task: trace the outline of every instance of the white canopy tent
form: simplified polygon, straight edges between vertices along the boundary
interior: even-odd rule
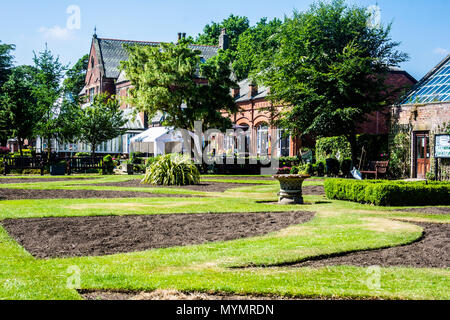
[[[156,156],[166,154],[166,145],[168,144],[172,145],[169,152],[184,152],[183,139],[182,134],[180,130],[175,130],[170,127],[153,127],[138,135],[132,138],[130,148],[135,149],[136,144],[147,144],[143,149],[147,149],[149,151],[146,153],[151,153]],[[194,138],[194,133],[189,132],[190,136]],[[198,142],[196,144],[199,149],[200,145]]]

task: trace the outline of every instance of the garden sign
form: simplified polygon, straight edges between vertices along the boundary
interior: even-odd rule
[[[435,158],[450,158],[450,135],[436,135],[435,150]]]

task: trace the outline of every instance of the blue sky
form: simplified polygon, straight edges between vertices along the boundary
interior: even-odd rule
[[[195,36],[202,31],[204,25],[212,21],[220,21],[231,14],[247,16],[253,24],[262,17],[273,18],[291,14],[294,8],[304,10],[314,1],[310,0],[279,0],[275,1],[257,0],[221,0],[164,0],[93,1],[81,0],[42,0],[38,1],[17,0],[13,1],[2,1],[0,15],[0,40],[4,43],[14,43],[17,47],[15,54],[17,64],[32,64],[33,50],[38,51],[42,50],[47,42],[50,49],[59,56],[64,63],[74,63],[81,56],[89,51],[92,34],[96,25],[99,37],[153,41],[175,41],[178,32],[185,32],[189,35]],[[382,21],[386,23],[393,22],[392,36],[394,40],[402,42],[401,49],[410,54],[411,60],[401,66],[419,80],[423,76],[450,52],[450,0],[349,0],[350,3],[368,6],[378,3],[382,11]],[[71,4],[80,8],[80,25],[78,30],[77,20],[71,20],[70,29],[67,28],[67,21],[77,11],[66,12]]]

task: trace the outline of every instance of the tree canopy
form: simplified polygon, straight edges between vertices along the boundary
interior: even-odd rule
[[[124,118],[123,113],[117,100],[105,94],[95,95],[93,102],[88,106],[80,110],[76,120],[78,131],[78,136],[81,141],[85,141],[91,145],[92,155],[95,156],[96,148],[102,143],[115,138],[125,133],[127,129],[123,128],[128,121],[129,120]]]
[[[140,111],[145,112],[152,116],[161,111],[165,115],[164,125],[182,129],[193,130],[195,121],[202,121],[204,128],[215,128],[219,129],[231,127],[231,121],[227,118],[223,117],[221,111],[235,112],[237,108],[230,94],[230,90],[235,84],[231,79],[230,61],[225,54],[221,54],[205,63],[201,64],[200,52],[189,48],[187,42],[182,42],[178,44],[162,44],[158,47],[144,46],[128,46],[129,60],[121,63],[121,67],[126,73],[134,88],[130,90],[130,103]]]
[[[67,67],[59,61],[59,57],[55,57],[50,50],[46,47],[44,51],[34,55],[35,73],[34,72],[35,86],[33,93],[36,99],[36,109],[39,114],[39,119],[36,124],[36,134],[46,141],[49,147],[53,138],[59,141],[72,141],[76,133],[74,125],[74,113],[76,110],[76,104],[64,98],[64,89],[62,85],[62,81]],[[48,156],[50,158],[51,148],[48,148]]]
[[[7,81],[1,86],[2,95],[0,95],[0,127],[8,128],[10,136],[17,138],[20,153],[22,154],[22,149],[24,144],[24,140],[34,138],[35,126],[39,116],[35,109],[36,100],[33,94],[34,86],[34,68],[27,66],[20,66],[13,69],[10,74]]]
[[[15,46],[11,44],[1,44],[1,40],[0,42],[0,88],[3,84],[3,83],[7,81],[9,73],[13,66],[13,60],[14,58],[11,52],[15,50]]]
[[[64,88],[64,93],[66,97],[74,101],[79,102],[79,94],[84,87],[85,83],[86,74],[88,66],[89,59],[89,55],[85,55],[79,59],[75,65],[66,72],[66,77],[63,84]]]
[[[390,35],[391,26],[371,27],[368,23],[371,16],[365,7],[347,6],[343,0],[335,0],[328,2],[318,2],[304,13],[294,12],[293,17],[288,18],[274,37],[277,49],[263,64],[261,80],[271,88],[269,99],[276,105],[285,105],[278,124],[296,134],[313,134],[321,136],[343,135],[348,139],[352,147],[353,160],[356,160],[356,124],[364,121],[367,114],[378,109],[385,104],[391,91],[386,85],[385,78],[390,67],[407,60],[408,56],[396,49],[400,44],[391,40]]]
[[[256,25],[249,28],[243,33],[239,37],[233,64],[233,69],[238,79],[241,80],[245,79],[254,72],[262,68],[261,62],[265,60],[265,56],[271,56],[276,49],[277,43],[274,39],[274,35],[280,28],[282,24],[281,20],[276,18],[269,22],[266,18],[262,18]]]
[[[230,50],[235,51],[237,47],[239,38],[241,34],[245,32],[249,27],[249,18],[242,16],[236,16],[232,14],[221,22],[212,22],[204,27],[203,33],[199,34],[195,40],[195,44],[206,45],[219,45],[219,37],[221,33],[222,29],[226,29],[228,34],[230,37]]]

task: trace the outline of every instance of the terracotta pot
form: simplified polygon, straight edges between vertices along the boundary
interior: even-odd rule
[[[285,205],[300,204],[304,204],[302,193],[302,183],[311,176],[307,175],[297,175],[286,174],[282,175],[276,175],[272,177],[280,182],[279,203]]]

